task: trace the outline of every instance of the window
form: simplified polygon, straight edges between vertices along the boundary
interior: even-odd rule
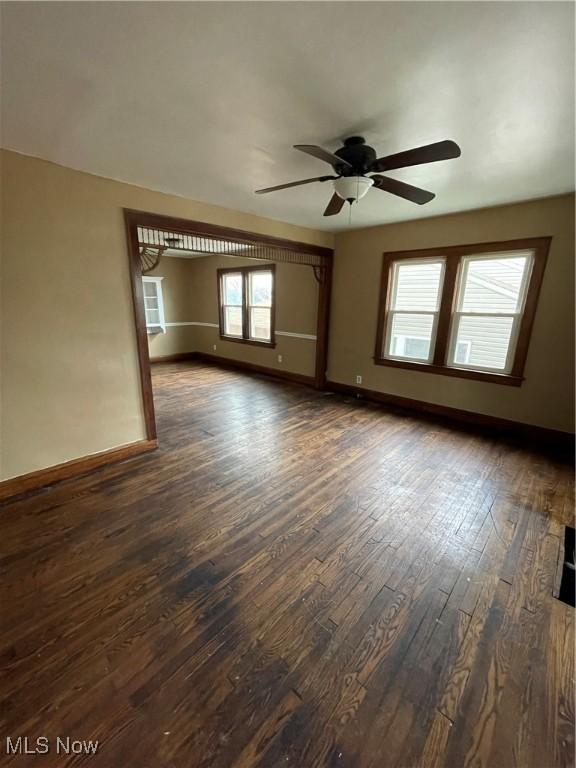
[[[391,298],[388,313],[388,335],[386,346],[387,356],[429,362],[433,349],[433,343],[438,319],[440,295],[444,266],[444,260],[416,260],[393,262],[391,270]]]
[[[142,277],[143,287],[144,303],[147,331],[149,334],[162,332],[166,333],[162,289],[161,281],[164,279],[161,277]]]
[[[524,307],[526,288],[531,271],[533,254],[528,251],[522,254],[501,254],[463,257],[460,264],[460,273],[457,288],[456,310],[452,322],[450,351],[448,357],[448,365],[464,365],[474,369],[510,373],[512,365],[519,324]],[[468,351],[467,356],[463,357],[461,352],[466,344]]]
[[[218,282],[220,313],[220,336],[226,339],[270,346],[274,345],[274,265],[258,267],[246,267],[235,269],[218,269]]]
[[[271,342],[272,318],[272,303],[273,281],[272,272],[261,270],[248,272],[248,291],[249,339]]]
[[[532,324],[551,238],[536,239],[484,245],[461,246],[423,251],[384,254],[381,300],[377,334],[375,362],[380,364],[517,385],[521,384]]]
[[[243,323],[242,319],[243,309],[243,278],[242,273],[237,272],[233,272],[228,274],[224,274],[222,278],[222,313],[223,319],[222,334],[239,338],[243,338]]]

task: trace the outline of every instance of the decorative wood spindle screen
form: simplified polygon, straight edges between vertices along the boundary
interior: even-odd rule
[[[195,234],[188,234],[154,228],[138,227],[138,238],[143,275],[157,266],[163,253],[168,248],[172,251],[182,251],[198,253],[209,255],[222,255],[242,257],[262,260],[320,267],[324,266],[325,260],[321,255],[289,249],[263,243],[219,238],[215,236]]]

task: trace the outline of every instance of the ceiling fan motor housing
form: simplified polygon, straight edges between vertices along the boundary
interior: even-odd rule
[[[373,148],[366,144],[363,137],[356,136],[345,139],[343,147],[337,150],[334,154],[346,161],[349,165],[342,165],[336,164],[333,166],[336,172],[343,176],[360,176],[369,171],[372,163],[376,160],[377,156],[376,152]]]

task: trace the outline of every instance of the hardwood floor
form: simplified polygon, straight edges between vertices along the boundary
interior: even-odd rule
[[[316,767],[433,768],[555,768],[574,764],[574,610],[551,597],[562,526],[572,520],[572,467],[525,449],[435,422],[348,399],[199,364],[166,364],[153,367],[160,450],[2,507],[2,657],[3,667],[2,752],[6,737],[50,738],[50,754],[4,757],[4,765],[86,765],[125,768]],[[100,741],[96,755],[56,755],[56,737]]]

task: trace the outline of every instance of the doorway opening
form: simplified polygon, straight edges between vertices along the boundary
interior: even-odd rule
[[[324,388],[326,377],[333,251],[327,248],[204,223],[125,209],[124,213],[127,234],[144,413],[148,440],[157,440],[151,369],[151,362],[198,358]]]

